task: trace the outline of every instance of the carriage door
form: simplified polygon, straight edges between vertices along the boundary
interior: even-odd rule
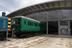
[[[58,22],[59,28],[59,35],[70,35],[70,22],[68,21],[60,21]]]

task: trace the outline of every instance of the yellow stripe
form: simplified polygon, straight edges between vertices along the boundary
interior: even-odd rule
[[[8,18],[8,21],[11,21],[11,18]]]
[[[11,31],[11,29],[8,29],[8,31]]]
[[[8,17],[8,32],[12,31],[11,30],[11,17]]]
[[[11,25],[8,25],[8,28],[11,28]]]
[[[7,23],[11,25],[11,22],[9,22]]]

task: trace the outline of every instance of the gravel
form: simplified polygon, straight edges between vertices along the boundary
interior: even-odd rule
[[[0,48],[72,48],[72,37],[70,36],[65,36],[51,35],[40,35],[42,36],[37,36],[26,38],[8,38],[9,41],[0,41]]]

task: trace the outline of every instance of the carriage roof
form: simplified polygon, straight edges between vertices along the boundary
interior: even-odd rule
[[[30,20],[35,21],[40,23],[40,21],[27,17],[23,16],[16,16],[12,18],[24,18]]]

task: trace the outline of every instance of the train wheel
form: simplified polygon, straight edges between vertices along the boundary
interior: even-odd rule
[[[16,34],[14,35],[18,38],[20,38],[21,35],[20,34]]]

